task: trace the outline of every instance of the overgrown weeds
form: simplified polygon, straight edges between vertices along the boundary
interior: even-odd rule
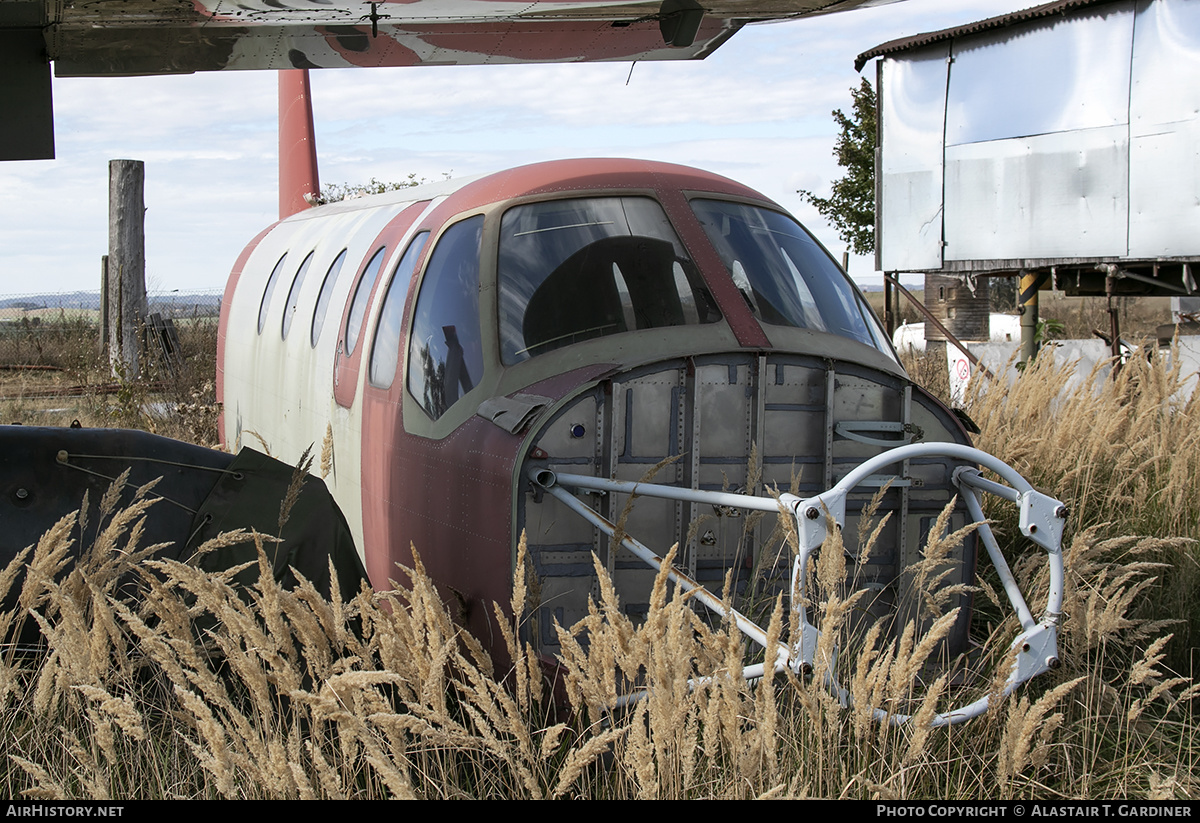
[[[6,371],[0,371],[0,411],[4,422],[18,422],[28,425],[66,426],[76,419],[85,427],[137,428],[214,448],[218,444],[217,421],[219,410],[215,397],[216,318],[200,317],[181,319],[176,328],[180,347],[178,358],[164,359],[154,347],[146,351],[142,373],[136,378],[124,374],[122,367],[111,365],[101,349],[96,326],[83,318],[64,315],[56,319],[34,318],[36,325],[26,318],[0,335],[6,345]]]
[[[1159,562],[1161,582],[1153,598],[1139,595],[1130,605],[1140,617],[1164,614],[1180,619],[1169,657],[1171,666],[1187,672],[1200,618],[1200,548],[1195,541],[1200,540],[1200,400],[1194,376],[1183,371],[1181,357],[1169,350],[1145,349],[1114,374],[1099,366],[1086,375],[1076,374],[1074,365],[1056,363],[1052,357],[1039,357],[1020,379],[999,388],[977,381],[966,407],[982,430],[976,441],[980,449],[1002,456],[1036,486],[1050,491],[1069,506],[1074,523],[1095,528],[1098,538],[1132,534],[1177,538],[1169,547],[1152,547],[1129,562]]]
[[[747,649],[732,625],[710,627],[660,575],[645,622],[630,623],[600,567],[601,596],[580,626],[559,628],[566,708],[555,709],[549,670],[497,609],[513,668],[498,673],[478,643],[455,625],[419,561],[390,592],[337,592],[325,601],[306,580],[293,591],[279,588],[261,551],[258,581],[241,593],[230,582],[237,569],[210,575],[184,563],[146,559],[154,548],[135,546],[152,494],[147,489],[129,510],[92,512],[105,524],[98,544],[68,571],[61,563],[83,514],[69,516],[4,573],[16,600],[1,618],[8,629],[25,616],[41,625],[47,648],[35,656],[9,647],[0,670],[3,703],[3,792],[34,798],[227,797],[231,798],[472,797],[741,798],[763,796],[887,798],[964,797],[1188,796],[1195,791],[1191,683],[1163,667],[1164,625],[1132,615],[1132,604],[1152,586],[1156,565],[1116,557],[1171,548],[1160,541],[1099,538],[1095,528],[1076,535],[1069,551],[1070,580],[1062,643],[1063,666],[963,728],[932,728],[932,716],[965,697],[929,668],[954,612],[894,637],[873,628],[854,649],[844,631],[857,595],[843,589],[845,555],[834,542],[821,549],[812,604],[825,636],[812,676],[785,675],[750,685],[740,675]],[[1014,625],[997,626],[990,656],[1001,680]],[[1017,568],[1025,590],[1041,596],[1043,564],[1024,563]],[[143,588],[138,606],[116,595],[116,581],[133,572]],[[767,629],[771,641],[795,630],[780,599]],[[831,676],[845,686],[854,706],[846,709],[823,684]],[[878,721],[899,711],[915,717],[904,727]],[[521,574],[510,607],[519,615],[525,598]],[[640,698],[622,706],[620,695],[633,687]]]
[[[153,514],[152,487],[119,512],[111,495],[63,520],[0,573],[0,630],[10,638],[23,621],[35,621],[46,641],[37,654],[9,645],[0,658],[2,791],[9,797],[452,798],[747,798],[751,797],[960,798],[1193,797],[1197,792],[1195,688],[1171,651],[1193,627],[1196,593],[1178,582],[1195,555],[1194,401],[1177,396],[1181,378],[1160,362],[1146,362],[1110,382],[1094,380],[1064,397],[1062,373],[1040,363],[1011,386],[976,395],[970,409],[984,430],[979,443],[1073,506],[1073,529],[1064,545],[1067,576],[1058,667],[964,726],[934,728],[935,714],[1001,688],[1017,626],[985,580],[973,633],[983,646],[963,668],[941,659],[941,640],[955,614],[937,590],[953,534],[927,549],[925,564],[906,575],[929,591],[909,628],[859,627],[852,618],[860,595],[850,587],[836,530],[813,566],[807,607],[824,634],[813,672],[746,682],[741,667],[756,660],[735,628],[698,619],[689,597],[658,578],[645,621],[629,621],[602,567],[595,569],[600,595],[580,625],[558,627],[563,659],[553,668],[518,640],[528,581],[521,553],[509,610],[495,610],[512,667],[498,672],[478,641],[457,627],[418,560],[386,591],[338,592],[327,601],[308,580],[292,591],[277,586],[260,551],[258,581],[240,591],[231,581],[243,568],[207,574],[188,564],[154,559],[154,547],[140,545],[141,522]],[[1014,572],[1035,611],[1047,596],[1044,556],[1008,545]],[[781,597],[769,610],[769,639],[795,637],[795,618]],[[65,560],[85,518],[103,523],[96,543],[72,566]],[[833,680],[847,691],[851,707],[845,707],[825,685]],[[863,525],[859,553],[869,553],[873,526]],[[136,579],[140,597],[130,602],[119,588]],[[1016,525],[997,514],[996,530],[1012,536]],[[904,726],[879,721],[900,714],[913,715]],[[262,548],[271,536],[251,535]]]

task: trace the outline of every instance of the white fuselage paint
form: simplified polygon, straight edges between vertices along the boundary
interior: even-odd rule
[[[368,352],[374,336],[377,302],[382,299],[397,262],[422,217],[450,192],[471,181],[465,178],[354,200],[298,214],[275,224],[247,259],[230,304],[224,362],[224,437],[233,452],[243,446],[268,450],[273,457],[295,464],[308,448],[314,456],[314,473],[319,473],[321,454],[328,430],[332,431],[332,468],[325,480],[347,520],[361,556],[363,552],[361,454],[370,444],[362,443],[362,397],[368,357],[362,357],[352,402],[346,408],[335,402],[333,381],[344,335],[346,308],[364,265],[377,248],[377,237],[391,220],[415,202],[428,201],[428,205],[399,241],[388,248],[371,304],[367,308],[357,346]],[[327,271],[344,248],[348,251],[329,299],[325,319],[315,346],[310,343],[314,311]],[[302,260],[312,251],[314,255],[300,291],[287,339],[282,338],[282,323],[289,292]],[[289,256],[274,287],[261,333],[258,328],[260,306],[271,273],[284,253]]]

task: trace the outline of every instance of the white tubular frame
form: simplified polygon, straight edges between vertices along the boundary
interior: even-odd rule
[[[670,580],[716,613],[733,621],[746,637],[767,650],[767,663],[744,667],[742,674],[747,679],[762,678],[768,669],[777,674],[788,668],[797,673],[812,671],[821,635],[806,610],[806,570],[810,559],[827,537],[827,523],[844,526],[847,495],[860,483],[890,465],[914,458],[945,457],[980,466],[997,474],[1005,483],[986,480],[973,465],[956,468],[953,477],[1023,630],[1009,647],[1015,658],[1001,695],[1007,697],[1020,683],[1057,666],[1057,627],[1062,605],[1064,577],[1061,544],[1067,509],[1057,500],[1034,490],[1014,469],[993,456],[971,447],[950,443],[902,445],[864,461],[826,492],[805,499],[786,493],[777,498],[690,489],[572,474],[558,474],[544,467],[531,467],[528,475],[535,488],[554,497],[610,537],[617,533],[614,525],[563,487],[594,492],[616,492],[769,512],[787,512],[793,515],[800,547],[791,572],[792,607],[801,630],[791,646],[778,642],[769,650],[766,634],[759,626],[674,567],[667,573]],[[1042,619],[1034,618],[982,512],[978,492],[991,493],[1018,504],[1020,532],[1047,552],[1051,585]],[[936,715],[931,722],[934,727],[959,723],[986,712],[990,700],[986,696],[966,706]],[[631,536],[623,536],[622,545],[657,571],[662,567],[663,559]],[[825,673],[825,685],[847,707],[851,697],[834,678],[834,660],[821,668]],[[877,721],[898,725],[910,720],[912,716],[873,710]]]

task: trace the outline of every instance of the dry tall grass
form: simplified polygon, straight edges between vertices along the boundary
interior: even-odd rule
[[[735,629],[699,621],[688,599],[660,578],[645,622],[629,622],[600,566],[601,596],[580,626],[559,628],[564,653],[558,686],[498,609],[514,668],[497,673],[477,642],[456,626],[418,562],[389,592],[342,592],[326,602],[308,583],[291,592],[275,586],[264,559],[258,583],[240,592],[230,582],[235,571],[207,575],[186,564],[146,560],[154,548],[139,546],[141,518],[153,515],[149,488],[129,510],[115,512],[110,498],[65,519],[0,575],[0,589],[11,590],[0,625],[7,634],[24,619],[39,622],[47,647],[36,653],[9,647],[1,659],[3,791],[8,797],[296,797],[742,798],[768,796],[879,798],[1192,797],[1197,791],[1193,685],[1167,667],[1168,619],[1181,612],[1162,601],[1163,562],[1192,564],[1193,515],[1145,510],[1175,504],[1195,488],[1191,450],[1129,441],[1168,433],[1190,445],[1197,434],[1191,402],[1146,406],[1138,397],[1166,391],[1176,377],[1157,362],[1133,369],[1110,385],[1092,384],[1087,402],[1055,397],[1062,374],[1039,365],[1010,390],[976,397],[971,411],[986,428],[980,442],[1074,505],[1076,526],[1066,545],[1068,588],[1060,638],[1062,665],[965,727],[930,728],[932,714],[998,688],[996,682],[945,677],[938,641],[948,624],[936,598],[926,600],[925,631],[848,633],[858,594],[845,588],[845,555],[835,543],[821,549],[810,591],[826,639],[811,677],[782,677],[749,685],[736,676],[748,651]],[[985,584],[975,630],[983,647],[966,669],[1001,671],[1015,624],[985,603],[991,589]],[[85,516],[106,525],[82,562],[66,570],[62,558]],[[1044,603],[1039,551],[1022,552],[1012,565],[1032,603]],[[854,708],[844,708],[820,685],[831,674],[850,692]],[[796,631],[779,601],[768,628],[772,639]],[[130,574],[144,592],[137,607],[118,597],[117,585]],[[902,728],[872,721],[873,709],[917,715]],[[510,608],[519,616],[527,599],[523,557]],[[615,710],[618,688],[641,688],[644,698]],[[944,573],[939,546],[927,551],[931,575]],[[1145,483],[1098,464],[1119,459]],[[1051,420],[1044,409],[1053,399],[1071,413]],[[1137,511],[1115,524],[1116,501]]]
[[[180,319],[177,329],[180,346],[179,362],[165,363],[153,350],[146,353],[142,377],[132,380],[115,378],[106,357],[97,344],[97,327],[79,319],[40,324],[29,342],[37,342],[36,357],[29,357],[8,344],[2,349],[6,358],[0,374],[0,420],[28,425],[65,426],[78,419],[84,427],[135,428],[211,447],[219,442],[216,423],[219,411],[214,384],[217,325],[214,318]],[[0,343],[11,343],[12,334],[0,335]],[[42,370],[41,366],[53,366],[53,371]]]
[[[1152,552],[1141,560],[1163,562],[1161,584],[1153,597],[1137,597],[1138,615],[1160,614],[1180,618],[1171,657],[1173,664],[1186,671],[1200,622],[1200,554],[1194,541],[1200,540],[1200,396],[1177,355],[1149,347],[1111,376],[1099,366],[1068,390],[1063,388],[1075,373],[1072,364],[1057,364],[1051,357],[1039,357],[1024,377],[1000,391],[978,380],[966,409],[982,428],[976,445],[1003,457],[1035,485],[1052,492],[1070,505],[1074,522],[1107,537],[1131,534],[1187,539],[1170,550]]]

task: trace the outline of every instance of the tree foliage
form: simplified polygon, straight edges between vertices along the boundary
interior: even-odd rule
[[[322,187],[320,195],[317,199],[317,205],[321,205],[364,196],[383,193],[422,185],[431,181],[423,177],[419,177],[414,173],[410,173],[405,180],[396,182],[379,180],[373,176],[366,184],[352,184],[346,183],[328,184]],[[450,173],[444,173],[444,179],[450,179]]]
[[[864,78],[858,89],[851,89],[852,113],[849,117],[841,109],[831,112],[842,131],[833,150],[839,165],[846,169],[846,174],[832,184],[832,196],[822,199],[809,190],[798,190],[799,194],[816,208],[820,214],[836,227],[841,237],[857,255],[872,253],[875,247],[875,156],[877,141],[876,93],[870,83]]]

